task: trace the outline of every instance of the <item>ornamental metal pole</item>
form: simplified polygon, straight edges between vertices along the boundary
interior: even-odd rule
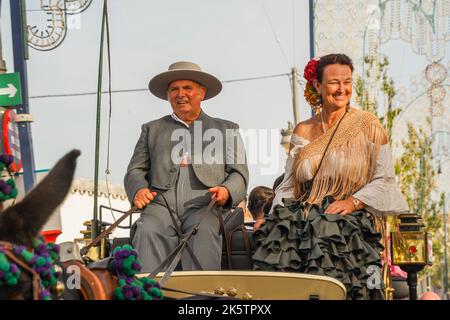
[[[314,37],[314,0],[309,0],[309,30],[310,50],[310,59],[314,58],[315,56]]]
[[[313,59],[315,56],[315,50],[314,31],[314,0],[309,0],[309,31],[310,51],[310,59]],[[313,117],[315,114],[313,110],[311,110],[311,116]]]
[[[443,197],[444,197],[443,205],[443,209],[444,229],[444,267],[445,265],[444,272],[444,289],[445,299],[449,299],[448,292],[449,288],[448,287],[448,265],[447,244],[447,223],[446,204],[447,206],[446,199],[446,193],[444,193]]]
[[[14,70],[20,74],[23,104],[17,106],[17,114],[29,114],[29,105],[28,90],[26,56],[27,56],[26,37],[26,31],[24,30],[25,22],[25,4],[23,0],[10,0],[11,21],[14,59]],[[21,122],[18,125],[23,172],[25,192],[31,191],[35,183],[35,166],[30,122],[26,121],[27,122]]]
[[[2,45],[1,34],[1,30],[0,32],[0,74],[6,73],[7,70],[6,65],[6,64],[3,58]],[[2,1],[0,0],[0,18],[1,20],[1,15]]]

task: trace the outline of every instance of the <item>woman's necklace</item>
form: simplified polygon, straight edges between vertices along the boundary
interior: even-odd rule
[[[322,108],[322,111],[320,113],[321,119],[321,123],[323,131],[324,134],[326,131],[324,123],[323,114],[324,110]]]
[[[323,107],[320,113],[321,118],[321,122],[323,133],[327,132],[326,131],[323,117],[324,110]],[[346,109],[343,115],[342,114],[342,118],[345,114],[349,109],[350,108],[346,108]]]

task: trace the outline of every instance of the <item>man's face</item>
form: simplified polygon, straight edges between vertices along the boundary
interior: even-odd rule
[[[189,80],[178,80],[171,83],[168,88],[167,94],[168,100],[171,105],[173,110],[178,117],[183,120],[194,121],[199,114],[201,102],[204,98],[206,92],[206,88],[200,85],[193,81]]]

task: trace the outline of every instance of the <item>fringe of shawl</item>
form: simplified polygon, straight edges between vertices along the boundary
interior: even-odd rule
[[[325,155],[321,166],[312,184],[310,192],[307,191],[306,185],[317,170],[327,144],[334,130],[334,126],[318,138],[300,150],[294,159],[293,168],[295,182],[294,187],[294,195],[298,200],[305,201],[309,204],[320,204],[325,196],[331,195],[337,200],[342,200],[355,193],[372,180],[380,145],[386,142],[387,138],[386,132],[376,116],[368,112],[355,109],[351,109],[341,123]]]

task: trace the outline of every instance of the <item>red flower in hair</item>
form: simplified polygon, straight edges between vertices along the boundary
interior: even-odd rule
[[[311,59],[306,66],[304,70],[304,77],[307,81],[311,83],[315,80],[317,80],[317,73],[318,65],[319,61],[315,59]]]

